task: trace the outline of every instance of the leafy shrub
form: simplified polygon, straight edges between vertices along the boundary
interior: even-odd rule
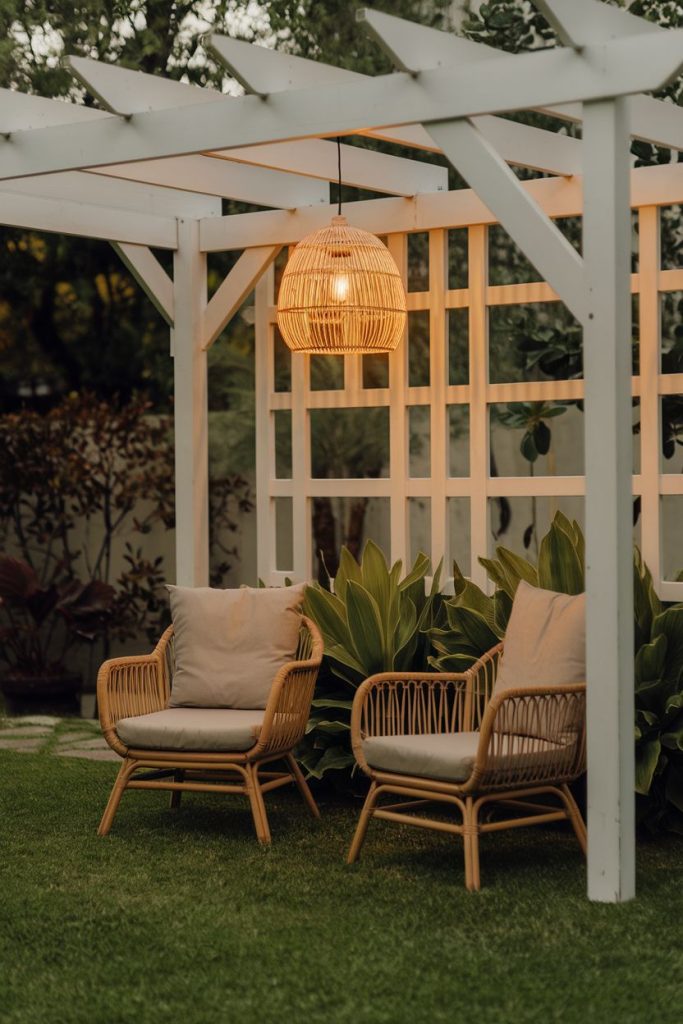
[[[355,764],[350,745],[350,714],[355,690],[368,676],[381,671],[418,671],[427,669],[430,646],[428,631],[436,622],[442,602],[439,591],[441,566],[437,568],[429,594],[425,593],[425,579],[431,568],[430,560],[421,552],[407,575],[401,580],[402,564],[399,560],[390,569],[381,550],[371,541],[367,541],[359,564],[346,547],[342,548],[339,567],[334,579],[334,593],[318,584],[307,587],[304,610],[319,626],[324,639],[325,655],[306,735],[299,757],[310,775],[320,779],[329,769],[347,769]]]

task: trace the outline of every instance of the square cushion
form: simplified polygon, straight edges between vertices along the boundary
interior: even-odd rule
[[[234,752],[248,750],[257,740],[263,720],[263,712],[258,711],[223,709],[171,708],[161,711],[119,720],[116,727],[117,736],[130,748],[172,751],[223,752]]]
[[[585,594],[571,596],[540,589],[521,581],[517,588],[505,637],[504,648],[494,688],[494,695],[511,689],[559,686],[586,682],[585,632]],[[536,705],[532,723],[524,707],[500,709],[496,723],[497,730],[536,736],[548,735],[550,705],[546,716]],[[564,722],[564,728],[576,727],[576,723]]]
[[[280,668],[294,657],[298,644],[301,615],[300,609],[306,584],[281,588],[244,588],[228,590],[168,586],[175,637],[175,670],[172,683],[170,707],[264,709],[275,676]]]

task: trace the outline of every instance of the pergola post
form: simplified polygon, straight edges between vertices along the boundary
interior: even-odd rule
[[[632,458],[630,289],[629,118],[625,99],[592,102],[584,107],[584,256],[588,305],[584,334],[586,508],[588,845],[588,895],[591,900],[614,903],[635,897],[635,784],[633,722],[634,680],[633,641]]]
[[[174,357],[174,420],[175,442],[176,542],[176,583],[185,586],[209,586],[209,546],[207,353],[204,349],[204,316],[207,294],[206,255],[199,250],[199,222],[194,220],[178,220],[178,247],[174,257],[174,293],[175,327],[172,333],[172,353]]]

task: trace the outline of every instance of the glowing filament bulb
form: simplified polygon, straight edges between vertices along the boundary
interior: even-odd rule
[[[341,304],[347,301],[349,294],[349,279],[346,274],[340,273],[334,275],[331,281],[331,296],[333,301]]]

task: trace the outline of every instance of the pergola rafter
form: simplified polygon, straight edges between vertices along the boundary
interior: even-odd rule
[[[683,164],[633,170],[629,156],[630,137],[683,150],[683,110],[637,93],[659,89],[683,68],[683,30],[664,30],[595,0],[536,0],[564,44],[553,50],[511,55],[371,10],[361,18],[399,70],[391,75],[369,77],[222,37],[211,39],[212,50],[251,95],[232,97],[80,58],[69,58],[70,69],[104,109],[0,91],[0,223],[109,239],[171,327],[175,382],[177,578],[181,584],[204,585],[208,582],[208,473],[207,350],[254,286],[259,310],[268,307],[274,256],[330,217],[328,182],[336,179],[335,135],[360,135],[444,155],[474,189],[448,193],[445,168],[357,146],[343,146],[343,180],[388,197],[348,205],[349,216],[363,228],[388,236],[388,246],[405,272],[408,232],[430,230],[430,289],[427,299],[409,295],[409,309],[428,308],[437,365],[443,369],[447,346],[443,308],[470,304],[470,400],[484,410],[492,387],[502,397],[515,389],[487,382],[486,301],[495,293],[486,276],[486,224],[500,222],[546,279],[515,291],[529,302],[562,299],[584,328],[584,381],[561,382],[552,393],[585,400],[588,624],[589,895],[597,900],[623,900],[634,894],[630,416],[632,392],[641,394],[643,429],[651,440],[659,436],[656,349],[650,345],[638,385],[632,384],[628,324],[631,286],[629,206],[683,202]],[[311,478],[310,448],[305,445],[310,397],[306,362],[293,364],[290,406],[294,443],[292,463],[295,568],[310,569],[310,541],[304,528],[309,499],[303,485]],[[392,552],[404,545],[409,494],[432,497],[432,541],[441,549],[446,541],[442,510],[448,496],[466,492],[442,474],[426,482],[398,480],[395,489],[403,511],[391,521]],[[431,403],[433,461],[445,464],[445,402],[468,400],[436,372],[428,389],[413,388],[412,402]],[[448,290],[443,241],[446,227],[469,225],[470,278],[465,296]],[[406,395],[405,358],[390,359],[391,474],[406,464],[406,431],[398,410]],[[655,292],[643,304],[641,320],[656,335],[657,292],[669,271],[658,270],[656,211],[642,223],[648,247],[639,285]],[[272,309],[257,322],[257,407],[266,408],[274,389],[267,349]],[[524,125],[499,115],[530,109],[583,125],[582,140]],[[288,493],[282,481],[272,480],[273,439],[268,430],[257,435],[257,486],[269,498]],[[470,431],[471,480],[487,495],[488,433],[480,416]],[[208,251],[245,250],[209,303],[205,286]],[[584,214],[583,255],[578,255],[553,223],[553,218]],[[365,405],[380,398],[363,390],[361,360],[351,358],[345,396]],[[221,216],[223,198],[272,207],[268,212]],[[274,546],[274,524],[261,514],[257,534],[264,549]],[[650,452],[642,468],[643,487],[658,483],[657,458]],[[151,250],[158,247],[175,251],[172,281]],[[521,182],[509,165],[544,171],[551,178]],[[486,546],[486,521],[478,521],[471,540],[477,551]],[[384,480],[349,483],[371,493],[385,494]],[[563,478],[564,494],[582,494],[579,478]],[[643,501],[656,521],[652,494]]]

